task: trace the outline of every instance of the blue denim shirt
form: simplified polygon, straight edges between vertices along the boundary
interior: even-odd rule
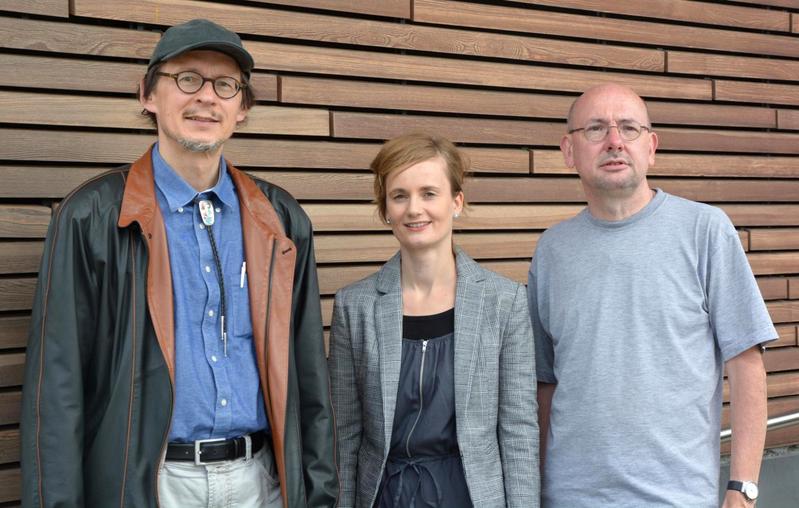
[[[168,243],[173,290],[175,337],[175,399],[169,442],[190,442],[198,439],[229,438],[268,428],[254,349],[246,272],[242,276],[244,259],[239,203],[234,185],[223,158],[220,159],[220,176],[214,188],[198,193],[161,158],[157,144],[152,153],[157,200],[164,220]],[[207,230],[203,224],[195,198],[211,200],[215,209],[215,220],[212,229],[220,258],[224,280],[228,345],[226,358],[221,337],[220,310],[220,289],[217,277],[217,271]]]

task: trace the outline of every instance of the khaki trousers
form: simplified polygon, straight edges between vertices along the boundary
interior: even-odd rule
[[[188,461],[164,461],[159,471],[158,484],[159,500],[161,508],[282,508],[282,501],[278,477],[271,449],[271,443],[267,443],[250,459],[242,458],[234,460],[208,464],[198,465]]]

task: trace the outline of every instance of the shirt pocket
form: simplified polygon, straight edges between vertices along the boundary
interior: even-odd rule
[[[231,320],[230,327],[233,334],[238,338],[252,339],[253,330],[250,310],[249,289],[246,275],[242,279],[237,281],[233,291]]]

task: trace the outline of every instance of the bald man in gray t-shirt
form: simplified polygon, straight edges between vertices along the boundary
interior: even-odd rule
[[[719,441],[723,365],[730,377],[734,447],[730,477],[741,482],[757,482],[765,431],[766,406],[765,375],[759,345],[777,337],[733,225],[721,210],[649,189],[645,170],[653,163],[657,140],[642,101],[631,90],[611,84],[590,89],[571,107],[568,133],[561,144],[568,165],[578,167],[589,206],[574,218],[552,227],[539,239],[529,276],[529,303],[536,340],[536,354],[542,438],[542,507],[714,507],[718,505]],[[729,490],[723,506],[751,506],[751,501],[743,491]]]

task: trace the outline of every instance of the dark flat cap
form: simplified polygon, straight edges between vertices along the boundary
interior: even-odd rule
[[[164,33],[154,50],[149,62],[148,69],[159,63],[177,56],[188,51],[204,49],[218,51],[226,54],[236,60],[243,74],[248,77],[254,65],[253,59],[249,52],[243,47],[240,37],[235,33],[217,24],[205,19],[195,19],[185,23],[171,27]]]

